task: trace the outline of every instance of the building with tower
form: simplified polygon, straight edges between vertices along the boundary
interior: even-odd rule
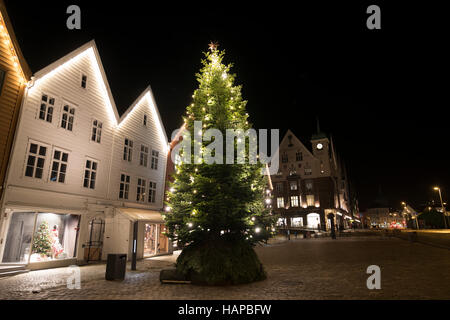
[[[311,149],[307,148],[294,134],[291,130],[286,133],[279,146],[280,167],[278,173],[272,176],[272,181],[274,188],[274,213],[280,215],[278,222],[278,228],[293,231],[330,231],[333,225],[340,229],[351,228],[354,223],[360,224],[359,215],[354,217],[350,202],[349,185],[346,170],[342,160],[338,157],[334,147],[333,140],[321,131],[318,122],[317,133],[311,137]]]

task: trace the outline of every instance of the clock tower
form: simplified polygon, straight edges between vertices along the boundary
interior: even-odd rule
[[[318,169],[317,176],[329,176],[331,172],[330,171],[330,154],[331,156],[330,147],[330,141],[325,133],[321,132],[320,127],[319,120],[317,120],[317,133],[313,135],[311,139],[312,149],[313,155],[320,161]]]

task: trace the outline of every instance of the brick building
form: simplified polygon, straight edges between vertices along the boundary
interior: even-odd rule
[[[278,174],[272,175],[272,180],[274,188],[274,212],[282,217],[278,221],[278,229],[289,229],[292,233],[298,230],[325,231],[330,231],[332,218],[336,227],[342,229],[351,228],[353,223],[359,223],[359,215],[350,208],[356,207],[350,203],[349,186],[345,167],[335,151],[332,139],[322,132],[318,126],[317,133],[312,136],[311,140],[312,150],[308,149],[294,134],[290,129],[282,140],[279,147],[280,167]]]

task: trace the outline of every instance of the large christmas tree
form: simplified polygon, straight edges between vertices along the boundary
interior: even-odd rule
[[[209,129],[217,129],[225,136],[227,129],[246,130],[251,128],[245,108],[247,102],[242,99],[240,86],[234,86],[235,75],[229,73],[231,66],[223,64],[224,52],[218,51],[217,46],[213,44],[203,61],[203,67],[197,77],[200,87],[194,92],[192,104],[186,109],[185,128],[192,138],[190,158],[184,154],[183,162],[177,163],[174,178],[166,204],[166,220],[169,237],[184,248],[177,261],[177,270],[195,282],[214,285],[246,283],[264,279],[265,272],[253,248],[256,243],[267,240],[271,233],[274,218],[266,206],[266,198],[267,178],[262,174],[264,166],[258,162],[254,164],[249,163],[249,140],[245,138],[245,164],[226,164],[226,151],[211,149],[211,142],[194,142],[194,121],[202,121],[202,133]],[[200,143],[200,149],[203,154],[209,153],[223,159],[222,163],[205,163],[204,159],[194,156],[194,143]],[[235,150],[240,141],[234,139]],[[238,154],[233,151],[235,161]]]

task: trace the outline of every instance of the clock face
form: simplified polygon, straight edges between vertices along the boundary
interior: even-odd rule
[[[317,149],[320,150],[324,149],[323,148],[323,145],[320,143],[317,144]]]

